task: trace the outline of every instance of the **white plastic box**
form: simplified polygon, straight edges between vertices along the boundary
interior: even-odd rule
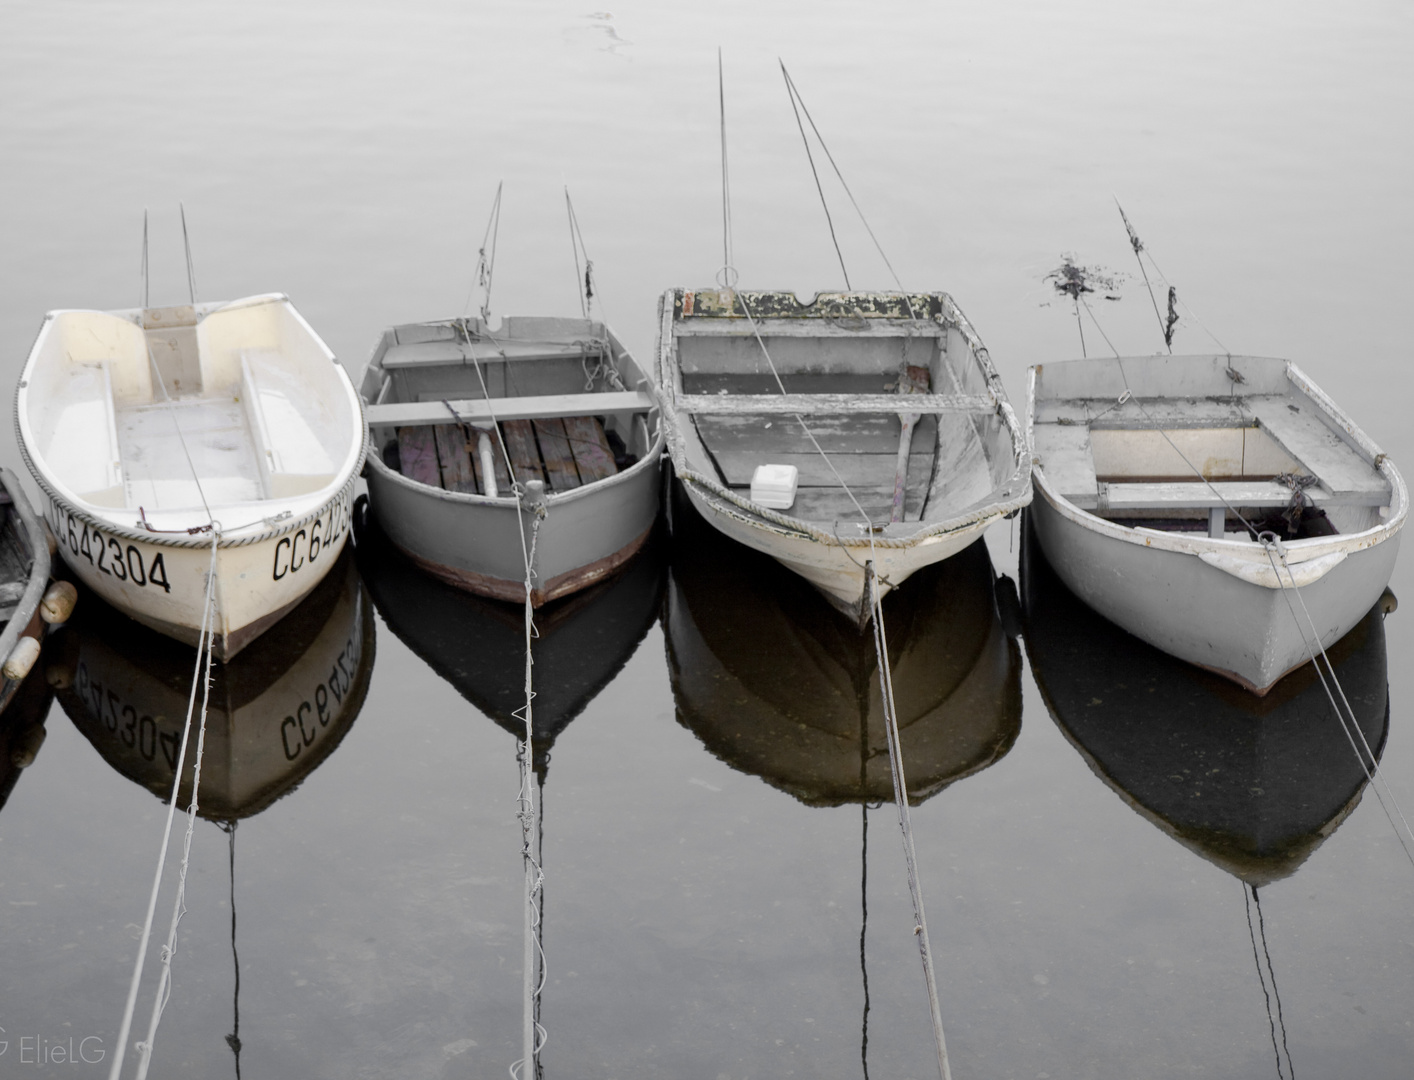
[[[756,467],[751,483],[750,497],[753,502],[770,509],[789,509],[795,501],[798,479],[798,468],[793,465],[767,464]]]

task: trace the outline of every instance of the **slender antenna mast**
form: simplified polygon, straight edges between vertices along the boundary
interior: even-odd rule
[[[1168,352],[1172,353],[1171,345],[1174,324],[1177,320],[1174,304],[1176,297],[1176,290],[1170,287],[1170,321],[1166,324],[1158,306],[1141,254],[1144,250],[1144,246],[1115,195],[1115,201],[1128,235],[1131,247],[1140,266],[1142,275],[1164,338]]]
[[[195,306],[197,290],[187,225],[185,214],[184,205],[179,203],[185,253],[190,302]]]
[[[802,139],[815,183],[826,217],[831,239],[837,255],[845,281],[847,292],[852,290],[844,260],[838,242],[833,222],[806,134],[795,90],[784,64],[778,60],[784,77],[792,107]]]
[[[476,279],[467,297],[464,312],[470,309],[472,297],[478,285],[483,291],[483,298],[480,314],[483,323],[489,322],[489,303],[493,279],[496,242],[498,237],[503,181],[499,181],[483,240],[478,252]],[[487,249],[489,244],[490,251],[489,256]]]
[[[587,320],[592,312],[592,301],[594,294],[592,272],[592,261],[589,257],[583,239],[581,230],[572,203],[567,185],[565,193],[576,271],[577,290],[580,294],[582,313]],[[579,274],[581,252],[583,256],[584,269],[581,290]]]
[[[734,265],[728,158],[725,113],[723,60],[722,51],[719,45],[718,54],[719,80],[719,105],[723,230],[723,268],[718,281],[725,288],[733,287],[738,277]]]
[[[142,240],[141,270],[142,284],[141,305],[144,310],[149,306],[149,244],[148,211],[145,207],[144,212]]]

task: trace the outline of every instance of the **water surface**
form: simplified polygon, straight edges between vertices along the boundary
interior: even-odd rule
[[[284,290],[356,375],[383,325],[462,313],[495,184],[506,181],[491,308],[505,313],[578,312],[562,187],[569,185],[594,267],[596,308],[642,358],[653,348],[655,299],[666,286],[710,284],[722,261],[715,50],[725,48],[737,268],[747,286],[837,289],[843,282],[776,64],[783,57],[906,287],[950,290],[980,332],[1019,408],[1027,365],[1078,353],[1074,311],[1044,280],[1066,255],[1117,274],[1119,301],[1092,300],[1107,336],[1126,353],[1162,346],[1112,199],[1116,193],[1189,309],[1175,344],[1293,358],[1400,463],[1409,448],[1405,254],[1411,229],[1414,14],[1399,5],[1042,3],[717,5],[678,11],[636,2],[601,13],[559,3],[199,5],[154,2],[9,6],[0,14],[1,370],[14,378],[46,309],[135,305],[142,208],[152,209],[154,303],[185,301],[177,202],[186,202],[202,299]],[[544,780],[546,1077],[931,1076],[935,1068],[893,807],[873,803],[869,661],[805,595],[733,563],[705,567],[666,542],[619,589],[546,629],[564,662]],[[1165,776],[1191,777],[1194,760],[1124,738],[1126,713],[1069,717],[1031,637],[976,600],[995,573],[1018,580],[1020,531],[999,526],[944,604],[986,615],[971,637],[904,596],[896,617],[948,655],[929,691],[993,662],[990,707],[966,712],[981,729],[912,812],[955,1077],[1406,1076],[1411,1053],[1414,873],[1372,797],[1351,802],[1345,765],[1296,820],[1308,831],[1257,869],[1192,830],[1193,798],[1164,803]],[[403,1078],[501,1075],[519,1055],[521,914],[515,742],[503,726],[514,657],[494,613],[420,602],[390,568],[353,596],[378,608],[366,696],[329,753],[291,787],[230,825],[199,822],[172,997],[157,1038],[156,1074]],[[59,703],[50,710],[47,741],[0,811],[0,1012],[5,1075],[99,1075],[106,1065],[19,1064],[22,1046],[95,1036],[112,1052],[165,810],[135,762],[117,758]],[[1412,810],[1407,611],[1379,627],[1389,669],[1383,767]],[[890,288],[892,280],[836,186],[826,185],[853,285]],[[1116,694],[1114,664],[1050,652],[1083,705]],[[1290,714],[1221,714],[1235,730],[1308,731],[1299,700]],[[1317,736],[1283,745],[1314,776],[1339,751]],[[1131,726],[1158,724],[1176,753],[1192,743],[1175,717],[1133,707]],[[1166,699],[1231,703],[1168,669]],[[733,624],[730,589],[696,593],[706,572],[754,599]],[[1380,667],[1367,650],[1351,659],[1378,700]],[[157,678],[161,658],[138,654],[131,685]],[[1407,558],[1392,587],[1411,595]]]

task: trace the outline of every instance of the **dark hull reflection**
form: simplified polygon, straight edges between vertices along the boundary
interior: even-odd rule
[[[42,671],[35,671],[23,681],[0,716],[0,810],[4,806],[25,768],[32,764],[45,738],[46,730],[44,725],[53,700],[53,692],[45,681]]]
[[[351,555],[346,552],[324,581],[286,617],[227,664],[214,664],[198,803],[200,817],[227,822],[256,814],[295,787],[332,753],[357,717],[367,692],[376,649],[372,608]],[[111,766],[164,800],[169,799],[196,659],[196,651],[135,623],[87,591],[81,598],[75,616],[61,632],[46,671],[65,712]],[[194,723],[179,799],[181,807],[189,801],[197,732]]]
[[[524,705],[524,612],[522,606],[494,601],[449,587],[418,569],[390,543],[361,498],[353,516],[358,562],[381,616],[396,635],[467,700],[511,734],[522,735],[525,725],[514,713]],[[554,740],[622,669],[659,615],[664,575],[660,543],[652,536],[639,554],[618,574],[603,583],[536,610],[537,637],[533,642],[535,698],[533,712],[534,766],[542,781]]]
[[[701,520],[680,492],[675,492],[671,576],[665,615],[669,670],[680,722],[693,731],[713,753],[735,769],[758,776],[810,806],[893,800],[873,637],[843,617],[807,583],[766,556],[729,541]],[[977,543],[942,563],[918,572],[885,600],[885,622],[910,802],[918,804],[957,780],[988,767],[1007,753],[1021,730],[1020,648],[1004,631],[998,614],[995,578],[985,544]]]
[[[1023,530],[1022,573],[1025,639],[1035,678],[1054,720],[1099,777],[1138,812],[1199,855],[1256,887],[1292,874],[1356,806],[1368,780],[1311,664],[1285,677],[1265,698],[1256,698],[1230,682],[1172,658],[1134,638],[1091,610],[1060,582],[1027,529]],[[1369,747],[1379,756],[1387,736],[1389,711],[1383,614],[1378,606],[1328,653]]]

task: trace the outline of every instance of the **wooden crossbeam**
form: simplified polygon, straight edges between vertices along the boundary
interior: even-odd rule
[[[657,407],[650,394],[631,391],[503,398],[451,400],[450,404],[462,420],[473,423],[489,423],[494,418],[501,421],[604,414],[622,412],[644,412]],[[454,419],[442,401],[365,405],[365,418],[371,426],[390,426],[407,427],[443,424]]]
[[[894,394],[777,394],[773,395],[680,395],[674,403],[679,412],[700,415],[863,413],[887,413],[897,417],[900,408],[899,397]],[[908,396],[908,410],[913,413],[934,414],[959,412],[990,413],[996,410],[998,402],[990,395],[958,395],[919,394]]]
[[[1196,481],[1177,483],[1110,483],[1100,485],[1100,490],[1065,497],[1081,509],[1131,513],[1141,511],[1211,509],[1224,506],[1260,508],[1281,507],[1290,504],[1293,492],[1285,484],[1274,481],[1215,481],[1211,485]],[[1390,493],[1352,492],[1327,493],[1312,486],[1303,493],[1317,506],[1353,505],[1357,506],[1388,505]]]

